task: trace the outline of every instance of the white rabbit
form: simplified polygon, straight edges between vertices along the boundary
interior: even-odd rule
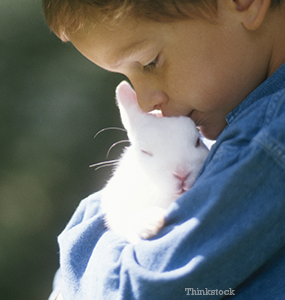
[[[105,213],[106,224],[108,228],[127,238],[129,242],[136,243],[142,238],[146,239],[152,237],[163,227],[166,210],[170,204],[174,201],[184,192],[191,188],[208,153],[208,149],[201,141],[194,123],[189,117],[158,117],[153,114],[145,113],[139,108],[135,92],[127,82],[123,80],[116,89],[116,96],[123,124],[127,132],[131,145],[127,147],[119,161],[113,175],[103,190],[101,202],[102,208]]]

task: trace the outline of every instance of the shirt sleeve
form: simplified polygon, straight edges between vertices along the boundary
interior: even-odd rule
[[[236,299],[274,299],[267,295],[272,288],[268,280],[274,283],[276,295],[284,291],[285,274],[278,271],[285,268],[284,250],[285,232],[285,135],[277,129],[285,125],[283,119],[277,118],[273,125],[268,126],[248,142],[244,140],[237,143],[214,144],[212,156],[192,189],[183,195],[169,207],[165,226],[156,237],[150,240],[143,240],[135,245],[128,244],[124,239],[105,229],[102,213],[99,206],[100,193],[91,196],[82,202],[65,230],[59,238],[62,279],[61,288],[64,300],[84,299],[88,300],[119,299],[134,300],[187,299],[191,296],[198,299],[221,299],[231,293],[236,295]],[[259,288],[262,281],[266,283]],[[240,148],[240,143],[246,144]]]

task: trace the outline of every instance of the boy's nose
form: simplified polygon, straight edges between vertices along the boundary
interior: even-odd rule
[[[141,109],[146,112],[153,111],[151,110],[162,108],[163,105],[168,102],[168,98],[166,94],[164,92],[157,90],[153,89],[147,89],[139,88],[139,86],[136,90],[137,95],[138,103]]]

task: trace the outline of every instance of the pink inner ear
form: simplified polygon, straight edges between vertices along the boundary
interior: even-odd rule
[[[161,118],[163,117],[163,115],[161,111],[159,110],[152,110],[154,111],[150,111],[149,114],[155,115],[156,117]]]
[[[135,91],[133,89],[129,83],[125,81],[122,81],[118,86],[116,90],[117,98],[121,103],[124,102],[136,102],[137,104],[137,99]]]
[[[141,111],[141,109],[139,107],[136,94],[134,90],[131,86],[127,81],[123,81],[117,86],[116,93],[117,97],[117,101],[123,105],[124,106],[133,103],[135,103],[139,111]],[[159,110],[154,110],[148,113],[149,114],[154,115],[159,118],[162,118],[163,116],[162,112]]]

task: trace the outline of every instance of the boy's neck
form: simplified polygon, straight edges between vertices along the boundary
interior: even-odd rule
[[[265,21],[264,25],[261,29],[261,34],[266,33],[264,43],[271,46],[271,50],[270,54],[268,67],[267,78],[273,74],[285,61],[285,30],[283,30],[285,27],[285,5],[281,5],[283,6],[279,8],[276,8],[269,12],[266,20]]]

